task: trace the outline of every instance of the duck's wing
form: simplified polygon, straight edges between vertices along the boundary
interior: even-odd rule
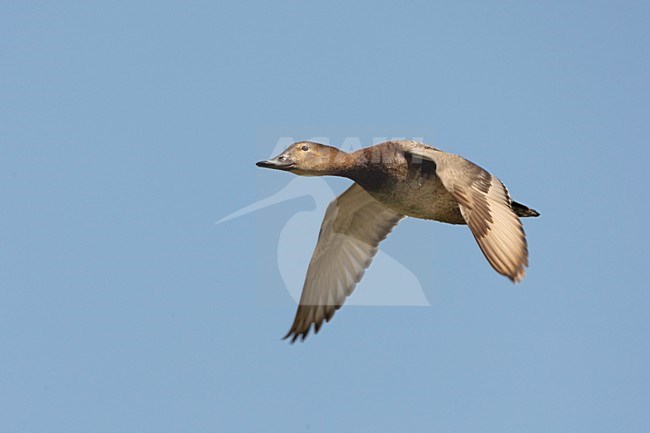
[[[417,148],[407,150],[415,158],[419,158],[433,162],[436,166],[436,174],[440,179],[444,186],[458,203],[462,216],[467,223],[484,255],[495,270],[515,282],[521,281],[525,275],[525,269],[528,265],[528,254],[526,238],[521,222],[511,207],[511,200],[507,190],[501,181],[477,165],[457,155],[447,153],[431,148]]]
[[[284,338],[291,338],[293,343],[300,336],[304,341],[313,323],[316,334],[324,321],[329,321],[335,312],[344,302],[346,297],[350,295],[378,250],[378,245],[404,216],[389,209],[376,200],[360,186],[356,183],[329,204],[321,226],[317,244],[308,268],[299,306],[293,323],[290,330]]]

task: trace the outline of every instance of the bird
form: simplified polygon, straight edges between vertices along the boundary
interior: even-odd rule
[[[277,265],[282,280],[292,299],[299,304],[303,283],[302,276],[296,270],[296,266],[306,266],[313,247],[303,234],[311,230],[316,234],[320,225],[320,220],[328,205],[335,197],[335,193],[323,178],[306,178],[295,176],[285,187],[270,196],[259,200],[221,218],[216,224],[220,224],[277,204],[300,198],[313,202],[313,208],[298,211],[287,220],[280,232],[277,248]],[[347,305],[431,306],[416,275],[406,266],[381,249],[373,259],[374,267],[379,267],[383,271],[366,275],[366,283],[377,289],[359,292],[345,301]],[[391,291],[387,285],[391,284],[400,286],[400,291]]]
[[[392,140],[350,152],[345,152],[329,145],[308,141],[295,142],[273,159],[256,162],[258,167],[284,171],[303,176],[335,176],[347,178],[355,182],[330,203],[326,210],[313,254],[308,267],[297,311],[290,329],[283,339],[304,341],[312,328],[314,333],[318,333],[324,322],[329,322],[361,279],[376,253],[380,244],[403,218],[410,217],[468,226],[485,257],[495,271],[516,283],[523,279],[528,262],[528,246],[520,217],[538,217],[539,212],[511,199],[504,183],[484,169],[462,157],[413,140]]]

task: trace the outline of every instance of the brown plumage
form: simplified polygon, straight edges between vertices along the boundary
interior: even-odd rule
[[[328,321],[351,293],[375,255],[379,244],[402,218],[408,216],[455,224],[467,224],[488,261],[497,272],[517,283],[523,279],[528,262],[528,249],[520,217],[539,216],[536,211],[511,200],[505,186],[495,177],[480,167],[459,156],[441,151],[418,142],[402,140],[387,142],[349,153],[322,144],[307,142],[296,142],[275,158],[257,163],[258,166],[283,170],[306,176],[334,175],[352,179],[355,183],[328,206],[322,225],[317,244],[309,265],[297,313],[293,325],[285,338],[304,339],[313,325],[317,333],[324,321]]]

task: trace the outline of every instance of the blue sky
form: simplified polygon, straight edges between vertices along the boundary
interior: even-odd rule
[[[3,431],[20,432],[548,432],[646,432],[650,423],[649,231],[647,194],[650,129],[650,6],[644,2],[427,2],[423,1],[113,2],[2,2],[0,9],[0,417]],[[431,307],[343,307],[318,335],[292,346],[281,340],[297,308],[282,280],[277,257],[282,228],[294,216],[318,208],[308,196],[294,198],[217,225],[214,221],[287,187],[293,176],[256,168],[253,162],[268,157],[282,139],[324,137],[335,146],[352,137],[366,147],[377,137],[415,137],[473,160],[501,178],[515,199],[540,210],[541,218],[524,221],[531,251],[528,278],[516,286],[491,270],[466,228],[408,219],[382,245],[382,250],[415,274]],[[293,236],[312,246],[318,233],[306,226]],[[350,182],[332,178],[326,184],[339,194]],[[361,284],[357,290],[400,290]],[[366,279],[382,274],[371,266]],[[296,263],[298,278],[307,270]]]

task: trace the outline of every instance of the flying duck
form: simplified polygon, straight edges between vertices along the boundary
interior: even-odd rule
[[[516,283],[523,279],[528,262],[527,244],[524,231],[519,217],[537,217],[538,212],[511,199],[506,188],[501,181],[479,166],[457,155],[445,152],[416,141],[400,140],[386,142],[348,153],[327,145],[305,141],[294,143],[274,159],[258,162],[256,166],[291,172],[303,176],[339,176],[354,180],[353,185],[331,202],[325,213],[315,249],[309,265],[295,319],[285,338],[305,340],[313,324],[315,334],[319,331],[324,321],[328,322],[352,292],[377,252],[379,244],[402,219],[407,216],[453,224],[464,224],[468,225],[482,252],[495,271]]]

